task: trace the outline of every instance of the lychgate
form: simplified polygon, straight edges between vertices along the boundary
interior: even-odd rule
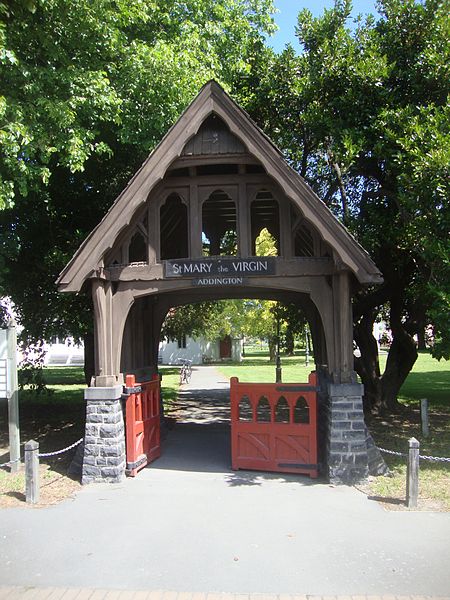
[[[353,368],[351,295],[361,286],[380,283],[381,275],[369,256],[303,180],[285,161],[280,151],[218,84],[211,80],[202,90],[143,164],[105,216],[80,247],[58,279],[59,290],[69,293],[89,289],[94,302],[96,375],[90,388],[86,389],[87,417],[82,481],[120,481],[126,470],[125,435],[122,408],[125,374],[134,374],[137,382],[150,382],[157,371],[159,335],[162,321],[171,307],[194,302],[227,298],[260,298],[296,303],[308,319],[312,335],[318,381],[317,426],[319,458],[298,458],[298,464],[320,464],[331,481],[352,482],[368,475],[368,443],[362,411],[362,386],[358,383]],[[256,256],[256,239],[265,227],[276,241],[276,256],[266,257]]]

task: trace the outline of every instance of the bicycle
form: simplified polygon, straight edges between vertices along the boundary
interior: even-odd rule
[[[191,360],[183,359],[179,359],[179,361],[182,365],[180,371],[180,385],[191,382],[190,381],[190,380],[192,372],[192,362]]]

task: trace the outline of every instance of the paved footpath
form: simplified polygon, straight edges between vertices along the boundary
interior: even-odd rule
[[[215,415],[224,397],[224,378],[207,366],[208,380],[197,381],[202,372],[194,372],[193,384],[201,388],[202,403],[192,417],[169,432],[159,461],[118,485],[102,484],[86,486],[73,498],[53,507],[36,509],[7,509],[0,511],[0,587],[0,599],[53,600],[147,599],[152,600],[293,600],[304,598],[401,598],[450,597],[450,514],[386,510],[356,489],[344,486],[335,487],[302,476],[236,471],[230,469],[229,430],[224,414],[206,429],[202,424],[206,415]],[[193,402],[192,388],[184,386],[181,411]]]
[[[134,590],[118,590],[75,588],[14,588],[0,587],[0,600],[430,600],[431,596],[321,596],[299,595],[280,595],[246,594],[196,593]],[[450,600],[449,596],[433,597],[433,600]]]

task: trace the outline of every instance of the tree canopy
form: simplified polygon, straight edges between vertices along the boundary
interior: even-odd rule
[[[72,0],[17,0],[9,3],[0,2],[0,204],[1,237],[0,294],[12,297],[27,337],[36,339],[56,334],[85,335],[92,326],[88,299],[64,297],[56,292],[54,282],[59,272],[87,234],[98,222],[131,176],[206,81],[214,77],[226,87],[249,70],[254,48],[274,27],[271,17],[272,0],[199,0],[193,2],[134,0]]]
[[[16,0],[8,11],[4,4],[0,5],[1,120],[0,199],[4,205],[34,189],[41,190],[41,183],[49,180],[55,166],[65,167],[71,172],[82,171],[91,156],[112,156],[118,143],[130,146],[141,156],[156,144],[204,82],[213,77],[227,85],[232,78],[248,69],[248,55],[254,43],[273,28],[270,17],[271,0],[199,0],[189,3],[172,1],[121,0],[111,3],[104,0],[75,0],[68,3],[61,0],[37,0],[33,3]]]
[[[425,326],[432,324],[434,331],[434,352],[437,357],[450,357],[449,296],[450,269],[448,236],[450,229],[450,214],[448,209],[450,149],[448,96],[449,90],[449,5],[447,0],[381,0],[378,5],[381,17],[359,18],[353,29],[349,27],[351,0],[336,0],[335,6],[316,18],[306,9],[299,13],[297,33],[300,44],[299,52],[289,45],[280,55],[266,55],[254,68],[252,78],[236,92],[248,100],[251,113],[261,126],[284,151],[288,159],[371,254],[383,274],[384,284],[378,288],[359,292],[354,307],[355,339],[362,353],[356,367],[364,382],[369,403],[394,407],[398,390],[416,360],[417,352],[413,336],[422,336]],[[372,335],[372,325],[383,307],[393,336],[385,373],[380,373],[376,343]]]

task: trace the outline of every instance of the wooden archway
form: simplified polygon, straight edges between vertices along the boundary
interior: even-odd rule
[[[279,151],[216,82],[207,84],[135,175],[101,222],[85,241],[57,280],[62,292],[76,292],[91,287],[95,314],[96,375],[89,396],[93,399],[101,396],[100,389],[118,389],[123,383],[123,370],[147,370],[150,376],[157,368],[157,343],[161,321],[170,306],[211,298],[256,297],[292,298],[309,310],[327,385],[342,386],[327,390],[329,402],[334,398],[360,398],[362,393],[356,382],[353,364],[351,295],[358,287],[381,282],[381,275],[369,256],[298,174],[290,168]],[[277,236],[278,257],[253,257],[255,232],[265,223]],[[235,244],[232,253],[219,241],[228,229],[234,232]],[[202,241],[207,233],[211,238],[210,255],[205,255]],[[358,471],[355,461],[343,470]],[[348,445],[348,453],[354,457],[354,451]]]

